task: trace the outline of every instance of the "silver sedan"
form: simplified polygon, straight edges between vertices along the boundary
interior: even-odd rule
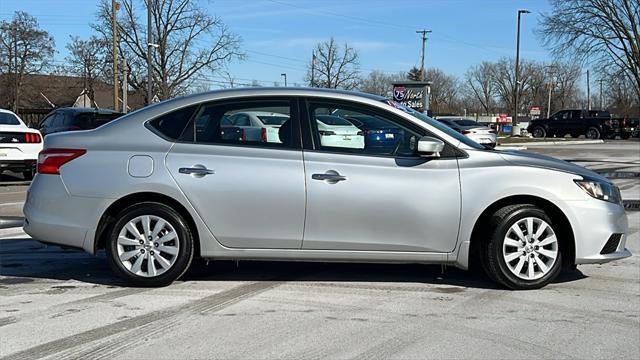
[[[208,259],[258,259],[419,263],[449,264],[466,270],[475,259],[496,282],[510,289],[538,289],[553,280],[566,265],[606,262],[631,256],[625,248],[628,226],[618,189],[604,177],[578,166],[549,157],[513,152],[489,150],[432,119],[394,102],[381,102],[379,97],[350,92],[313,89],[263,88],[209,92],[166,101],[129,114],[95,130],[48,135],[38,161],[38,173],[30,187],[24,209],[24,231],[40,241],[84,249],[93,255],[103,248],[114,271],[135,285],[163,286],[181,277],[196,256]],[[266,142],[225,135],[235,130],[223,120],[237,112],[266,111],[289,115],[278,131],[279,142]],[[331,114],[349,114],[368,118],[373,125],[342,136],[340,142],[328,141],[336,135],[319,128],[318,119]]]

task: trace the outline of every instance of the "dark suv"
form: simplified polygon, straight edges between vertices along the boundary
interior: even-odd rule
[[[590,139],[613,138],[620,134],[619,123],[617,119],[612,119],[608,111],[592,110],[563,110],[557,112],[547,119],[538,119],[530,121],[527,131],[537,138],[550,137],[556,136],[563,137],[568,133],[573,137],[579,137],[581,134]]]
[[[77,108],[69,107],[67,108],[60,108],[53,111],[44,118],[39,125],[39,129],[43,136],[53,133],[65,131],[84,130],[94,129],[115,119],[124,114],[107,109],[89,108]]]

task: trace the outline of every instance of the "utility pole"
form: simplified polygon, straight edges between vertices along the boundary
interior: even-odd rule
[[[590,72],[588,69],[586,74],[587,76],[587,106],[588,110],[591,110],[591,100],[590,81]]]
[[[311,70],[311,87],[315,87],[315,82],[314,77],[315,73],[316,59],[315,51],[312,51],[312,55]]]
[[[117,65],[118,57],[118,46],[117,48],[118,41],[117,18],[116,16],[119,5],[116,2],[116,0],[112,0],[112,34],[113,72],[113,97],[114,111],[118,109],[119,98],[118,91],[118,63]]]
[[[597,80],[600,82],[600,110],[604,110],[603,103],[603,83],[604,79],[600,78],[602,79]]]
[[[128,67],[127,62],[125,57],[123,57],[122,60],[122,71],[123,75],[122,84],[122,113],[127,113],[128,103]]]
[[[419,30],[415,32],[422,35],[422,40],[421,59],[421,81],[425,81],[425,50],[427,38],[426,34],[433,32],[430,30],[426,30],[422,29],[424,30]]]
[[[17,114],[19,105],[19,86],[18,63],[18,48],[17,31],[14,27],[13,31],[14,37],[13,36],[14,46],[14,103],[14,107],[13,111]]]
[[[147,0],[147,50],[147,105],[151,104],[153,96],[152,92],[153,92],[152,64],[152,50],[155,44],[153,40],[152,31],[152,15],[153,7],[152,9],[153,0]]]
[[[285,77],[284,78],[284,86],[287,87],[287,74],[285,73],[281,73],[281,76]]]
[[[512,120],[512,135],[516,135],[516,126],[518,123],[518,109],[519,105],[518,98],[519,72],[519,61],[520,39],[520,32],[521,14],[526,14],[531,12],[527,10],[520,9],[517,13],[517,39],[516,58],[515,69],[514,104],[514,112]]]
[[[83,93],[82,91],[83,99],[83,107],[87,108],[86,107],[87,89],[87,67],[86,60],[85,60],[83,68]]]

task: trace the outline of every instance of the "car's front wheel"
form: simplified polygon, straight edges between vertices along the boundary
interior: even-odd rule
[[[599,139],[601,138],[601,134],[598,128],[594,127],[590,127],[589,129],[588,127],[586,134],[586,138],[594,140]]]
[[[491,219],[489,237],[483,245],[482,258],[484,267],[490,277],[502,285],[510,289],[534,289],[542,287],[555,279],[561,271],[562,263],[561,249],[556,226],[543,210],[533,205],[527,204],[506,206],[495,213]]]
[[[542,127],[540,126],[538,126],[533,129],[532,134],[534,138],[544,138],[548,135],[547,134],[546,130]]]
[[[106,248],[108,261],[114,271],[133,285],[140,286],[165,286],[176,280],[185,273],[191,263],[194,252],[194,241],[188,225],[184,218],[174,210],[165,204],[153,202],[144,202],[127,207],[116,216],[116,221],[109,236]]]

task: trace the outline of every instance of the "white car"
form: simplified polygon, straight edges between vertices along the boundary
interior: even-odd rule
[[[31,180],[34,175],[39,153],[43,148],[42,136],[38,130],[27,127],[21,119],[14,113],[8,110],[0,109],[0,172],[8,170],[22,173],[26,180]]]
[[[316,115],[315,118],[317,123],[318,131],[320,138],[321,146],[326,147],[334,147],[358,149],[365,149],[365,141],[364,132],[347,120],[339,116],[331,115]]]
[[[279,136],[279,127],[289,119],[289,115],[275,112],[257,111],[246,111],[235,113],[229,116],[229,121],[235,126],[240,128],[244,131],[245,141],[259,141],[273,143],[281,143]]]
[[[473,120],[459,117],[438,117],[436,120],[448,126],[466,136],[479,144],[488,146],[494,148],[497,142],[497,132],[490,128],[482,125]]]

